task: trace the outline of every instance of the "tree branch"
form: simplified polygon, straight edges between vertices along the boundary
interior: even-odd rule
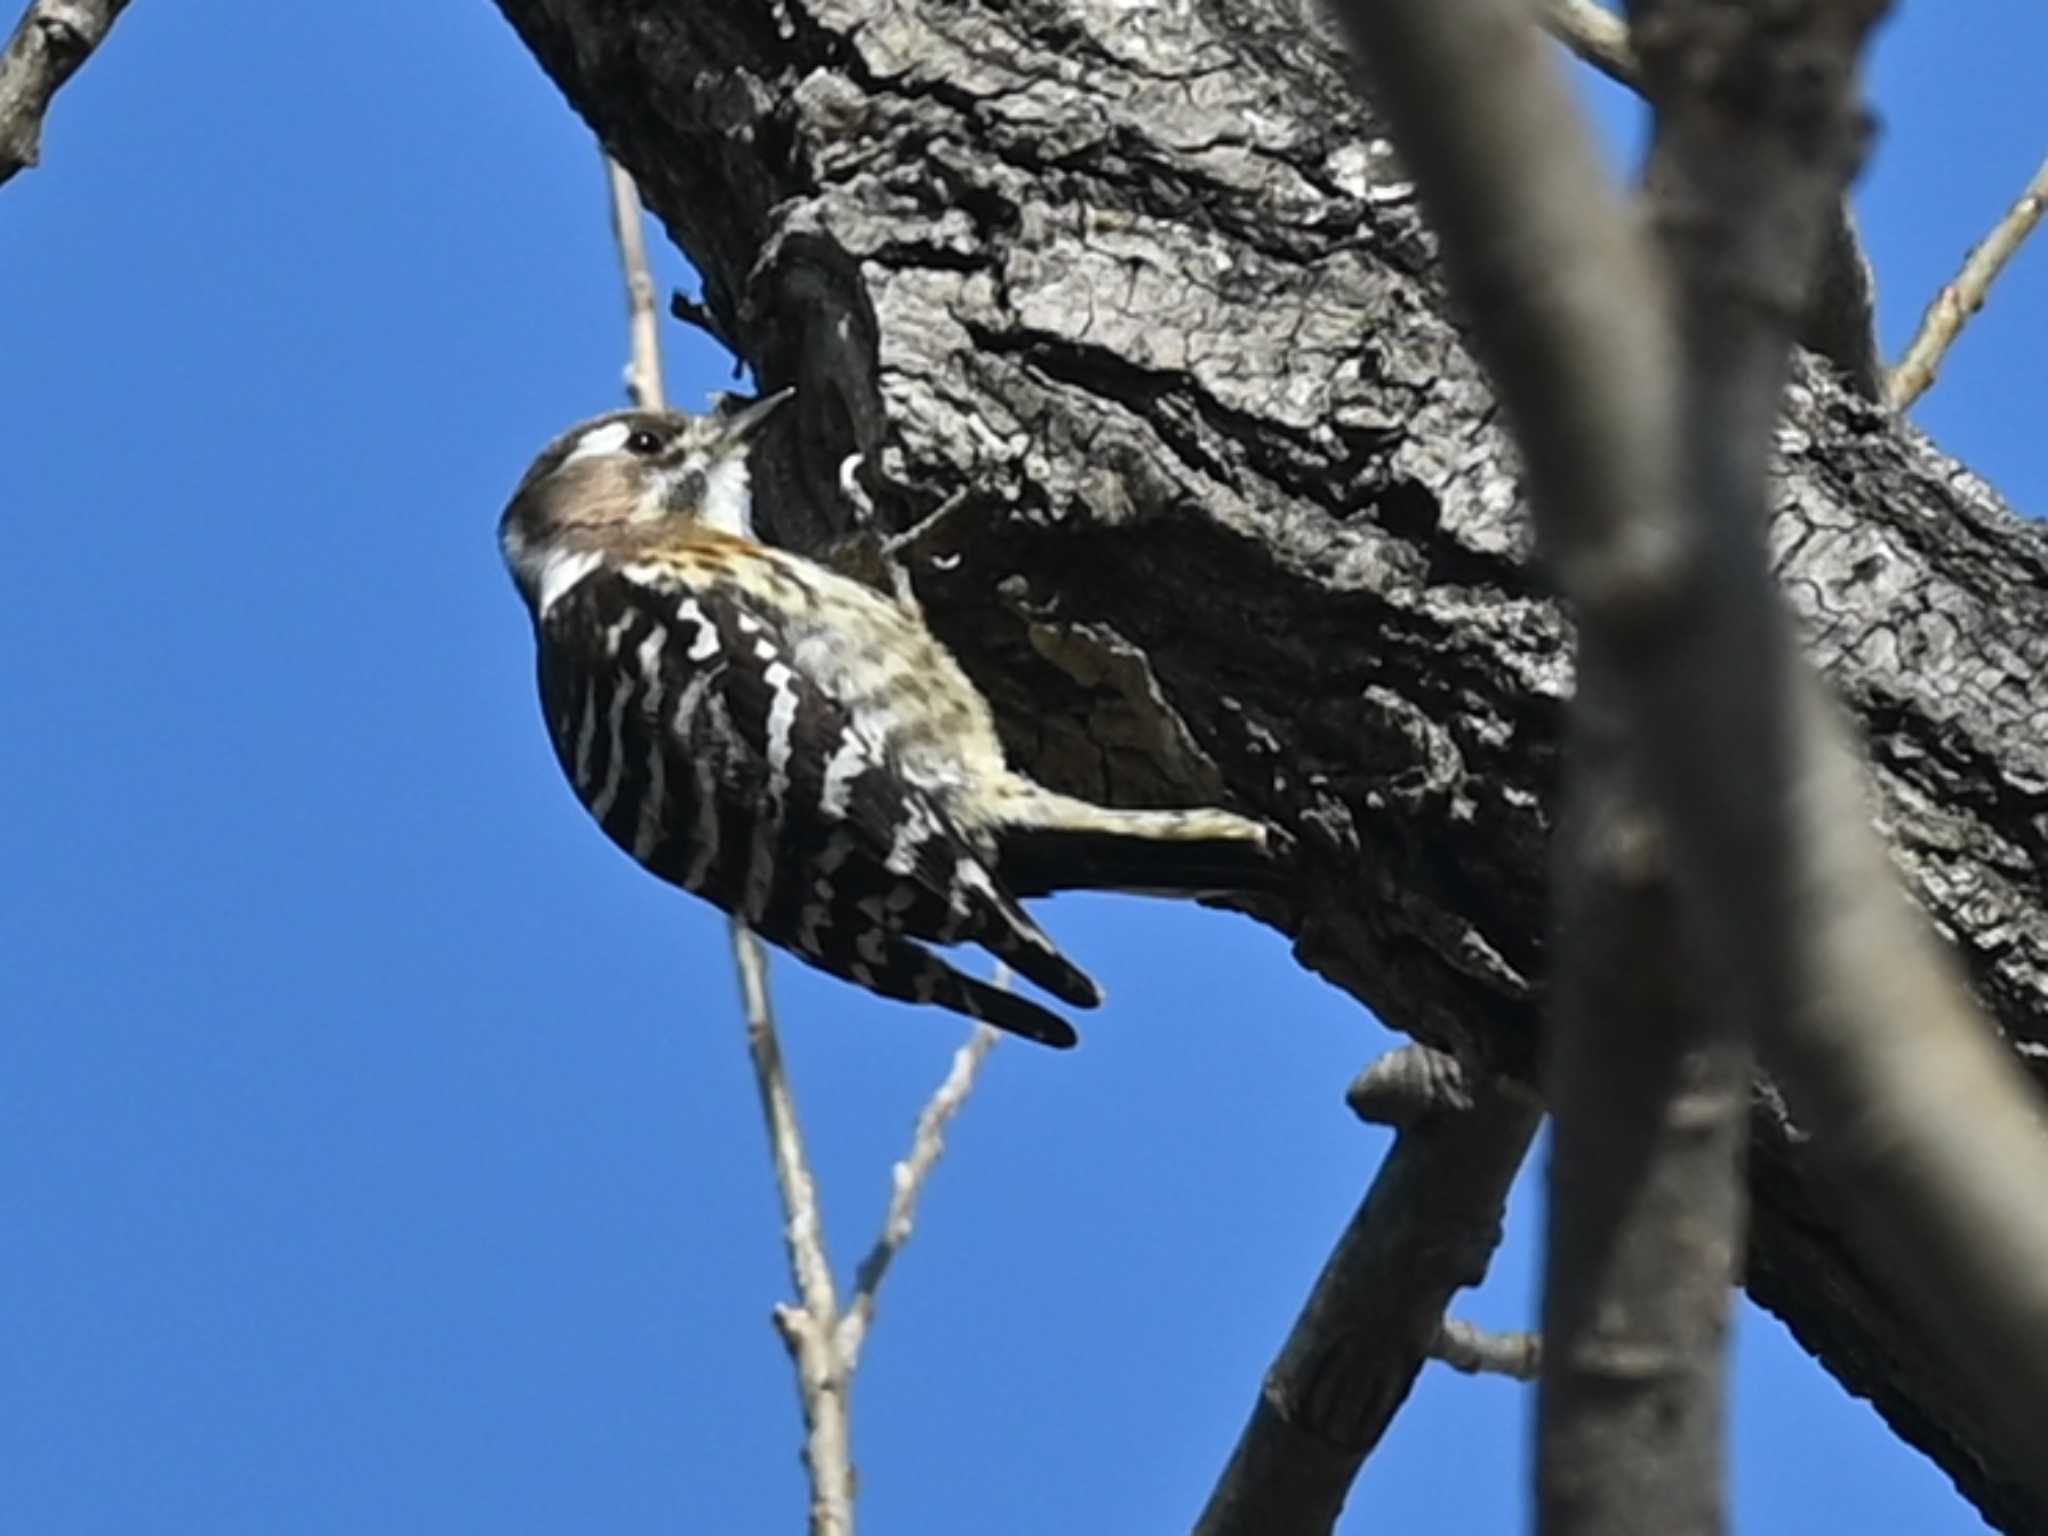
[[[1927,310],[1919,330],[1888,382],[1887,399],[1894,410],[1905,410],[1930,388],[1944,359],[1970,318],[1982,309],[1992,285],[2048,210],[2048,160],[2044,160],[2013,207],[1970,253],[1956,279],[1942,288]]]
[[[1496,1374],[1522,1381],[1534,1381],[1540,1376],[1542,1352],[1541,1335],[1528,1332],[1494,1333],[1446,1316],[1430,1349],[1431,1356],[1463,1374]]]
[[[954,1056],[950,1070],[916,1119],[911,1151],[892,1168],[892,1193],[881,1230],[856,1272],[854,1298],[838,1326],[837,1345],[849,1373],[855,1368],[873,1317],[878,1289],[911,1233],[922,1188],[943,1153],[945,1127],[966,1103],[980,1068],[1001,1037],[998,1031],[984,1024],[976,1026]],[[1007,969],[998,966],[998,985],[1007,983]]]
[[[821,1209],[780,1047],[760,942],[742,920],[733,918],[731,932],[749,1052],[764,1115],[785,1223],[785,1240],[799,1304],[777,1306],[772,1318],[795,1366],[806,1435],[803,1455],[810,1482],[810,1536],[854,1536],[856,1475],[851,1452],[850,1389],[884,1276],[912,1232],[919,1195],[944,1150],[943,1130],[964,1104],[999,1033],[979,1024],[954,1057],[952,1068],[917,1117],[909,1156],[894,1166],[892,1195],[881,1233],[858,1269],[852,1303],[841,1310],[824,1236]],[[630,399],[639,409],[665,409],[658,312],[646,251],[639,194],[631,174],[608,154],[605,158],[613,232],[618,244],[628,303],[630,347],[625,379]],[[1008,985],[1008,971],[998,966],[997,985]]]
[[[774,1320],[796,1367],[806,1431],[804,1457],[811,1488],[810,1536],[853,1536],[855,1482],[850,1433],[850,1367],[838,1349],[839,1305],[824,1240],[818,1199],[784,1066],[767,987],[765,958],[759,940],[736,918],[731,928],[750,1055],[762,1104],[785,1220],[785,1240],[800,1305],[777,1307]]]
[[[1617,83],[1642,94],[1643,88],[1641,69],[1630,40],[1627,22],[1595,0],[1544,0],[1541,15],[1544,27],[1581,59]]]
[[[0,186],[20,171],[39,164],[43,122],[56,93],[105,39],[128,0],[32,0],[0,55]]]
[[[1873,6],[1797,6],[1754,34],[1749,12],[1673,4],[1657,10],[1645,64],[1661,114],[1650,179],[1681,301],[1675,328],[1684,391],[1674,396],[1656,309],[1612,294],[1657,298],[1626,233],[1593,188],[1592,156],[1565,123],[1562,91],[1541,84],[1508,10],[1450,27],[1432,7],[1362,8],[1354,18],[1379,52],[1382,85],[1531,465],[1536,511],[1579,612],[1588,689],[1614,687],[1629,748],[1643,754],[1634,787],[1655,806],[1712,996],[1695,1004],[1726,1011],[1739,1037],[1763,1037],[1824,1142],[1857,1159],[1861,1182],[1842,1192],[1870,1240],[1883,1243],[1950,1346],[1969,1361],[1978,1394],[2017,1458],[2015,1427],[2047,1416],[2048,1232],[2037,1201],[2048,1167],[2032,1112],[1920,929],[1889,890],[1847,748],[1794,654],[1762,551],[1765,471],[1791,333],[1826,223],[1862,137],[1853,63]],[[1546,1382],[1572,1369],[1572,1319],[1546,1316]],[[1562,1168],[1574,1119],[1563,1061],[1553,1093]],[[1626,1526],[1637,1493],[1615,1485],[1594,1520]],[[1559,1465],[1553,1497],[1574,1502],[1589,1491]],[[1719,1509],[1690,1502],[1679,1522],[1714,1529]],[[1712,1447],[1700,1440],[1674,1454],[1695,1472]],[[1927,1085],[1971,1085],[1938,1111]],[[1616,409],[1617,382],[1637,393],[1631,409]],[[1564,1279],[1553,1254],[1552,1306]]]
[[[2039,1106],[1963,989],[1951,961],[1893,885],[1884,850],[1868,822],[1869,785],[1832,702],[1798,654],[1765,557],[1766,472],[1784,385],[1791,320],[1802,312],[1817,249],[1868,131],[1857,90],[1858,54],[1884,0],[1815,0],[1767,20],[1744,12],[1732,27],[1708,5],[1661,12],[1648,64],[1671,104],[1650,172],[1662,242],[1684,287],[1688,330],[1691,522],[1702,545],[1718,539],[1733,629],[1676,662],[1696,689],[1709,654],[1723,665],[1728,708],[1652,707],[1640,713],[1650,757],[1669,782],[1682,879],[1706,944],[1749,985],[1747,1004],[1768,1063],[1827,1146],[1849,1217],[1890,1253],[1899,1277],[1965,1367],[2015,1455],[2037,1442],[2032,1427],[2048,1420],[2048,1147]],[[1674,681],[1652,666],[1640,680],[1639,707]],[[1707,770],[1691,755],[1711,743],[1722,766]],[[2031,1485],[2048,1496],[2048,1468],[2035,1461]],[[1743,632],[1757,636],[1747,658],[1737,648]],[[1752,107],[1728,113],[1731,90]]]
[[[1725,1323],[1740,1231],[1739,1160],[1753,1012],[1694,1000],[1664,860],[1666,832],[1683,812],[1658,794],[1663,763],[1641,758],[1641,647],[1658,633],[1667,573],[1688,547],[1680,525],[1685,447],[1677,389],[1682,354],[1655,261],[1612,194],[1571,100],[1519,4],[1417,2],[1351,5],[1343,13],[1373,67],[1405,159],[1412,166],[1529,464],[1537,525],[1580,612],[1580,670],[1568,807],[1557,865],[1557,976],[1546,1082],[1554,1125],[1539,1446],[1540,1525],[1553,1530],[1714,1532],[1720,1528]],[[1744,746],[1765,729],[1741,714],[1752,698],[1710,693],[1705,703]],[[1742,849],[1767,860],[1775,848],[1746,838]]]
[[[1847,197],[1840,198],[1822,255],[1820,273],[1807,305],[1798,341],[1805,347],[1833,363],[1862,398],[1874,401],[1884,398],[1887,380],[1876,342],[1876,278],[1865,253]],[[1541,18],[1546,29],[1582,60],[1618,84],[1647,97],[1648,92],[1626,21],[1594,0],[1543,0]]]
[[[612,229],[620,252],[628,311],[629,358],[624,375],[629,399],[641,410],[665,409],[666,402],[655,286],[648,263],[639,193],[630,173],[608,154],[603,157],[607,172]]]
[[[853,1536],[856,1477],[851,1450],[850,1397],[854,1356],[841,1347],[842,1318],[823,1231],[822,1213],[780,1047],[761,944],[742,920],[734,918],[731,933],[749,1054],[762,1106],[784,1218],[785,1241],[799,1305],[778,1305],[772,1318],[795,1367],[805,1434],[803,1456],[810,1486],[809,1529],[811,1536]],[[664,409],[666,401],[654,286],[648,266],[638,192],[629,171],[605,156],[613,231],[619,248],[627,295],[630,345],[625,381],[634,406],[648,410]]]
[[[766,28],[746,0],[668,7],[647,0],[498,0],[549,72],[625,162],[695,265],[735,347],[800,393],[788,438],[758,455],[764,520],[777,541],[811,551],[845,526],[836,467],[858,451],[885,532],[965,489],[969,500],[917,549],[917,592],[934,627],[993,699],[1012,760],[1045,783],[1122,803],[1192,803],[1218,794],[1297,831],[1307,852],[1299,900],[1261,908],[1301,960],[1400,1028],[1479,1064],[1532,1081],[1552,922],[1543,902],[1572,635],[1532,565],[1518,459],[1440,283],[1432,239],[1335,42],[1305,37],[1292,0],[1169,8],[1135,33],[1114,0],[1064,0],[1024,12],[975,0],[904,0],[881,17],[850,0],[802,0],[793,32]],[[1772,543],[1807,641],[1876,744],[1878,806],[1895,860],[2029,1070],[2048,1073],[2048,839],[2039,789],[2048,775],[2048,535],[1934,446],[1800,363],[1779,442]],[[1845,1218],[1828,1136],[1768,1091],[1752,1099],[1750,1292],[1998,1524],[2048,1529],[2048,1501],[2028,1488],[2039,1458],[2016,1455],[1883,1246]]]
[[[1458,1288],[1479,1284],[1498,1240],[1506,1196],[1542,1115],[1529,1097],[1470,1081],[1449,1056],[1409,1045],[1372,1064],[1352,1089],[1350,1101],[1363,1118],[1395,1126],[1398,1134],[1358,1211],[1340,1238],[1265,1379],[1250,1419],[1194,1530],[1199,1536],[1324,1536],[1331,1530],[1358,1471],[1391,1422],[1443,1330],[1444,1307]]]
[[[1727,1323],[1744,1231],[1740,1179],[1751,1055],[1742,1020],[1704,1000],[1682,933],[1665,817],[1641,785],[1642,759],[1618,717],[1615,670],[1590,632],[1582,638],[1578,701],[1567,758],[1570,781],[1556,855],[1561,942],[1545,1078],[1554,1116],[1542,1329],[1546,1343],[1538,1427],[1540,1487],[1546,1529],[1709,1531],[1722,1524]]]

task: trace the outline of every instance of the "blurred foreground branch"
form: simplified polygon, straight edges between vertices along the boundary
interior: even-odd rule
[[[1629,38],[1628,25],[1623,19],[1594,0],[1543,0],[1541,15],[1543,25],[1581,59],[1596,68],[1608,78],[1640,94],[1643,90],[1640,66]]]
[[[1582,665],[1576,786],[1581,830],[1562,868],[1605,858],[1610,892],[1654,895],[1670,869],[1684,940],[1652,967],[1592,963],[1599,925],[1563,911],[1550,1095],[1558,1126],[1545,1328],[1542,1506],[1545,1525],[1587,1531],[1719,1529],[1720,1342],[1740,1218],[1729,1168],[1687,1223],[1671,1205],[1635,1197],[1636,1166],[1613,1161],[1615,1128],[1633,1117],[1680,1155],[1688,1137],[1731,1164],[1744,1104],[1726,1069],[1755,1037],[1827,1156],[1842,1202],[1969,1374],[2018,1463],[2027,1426],[2048,1419],[2048,1227],[2039,1206],[2048,1157],[2034,1106],[1925,928],[1893,885],[1852,750],[1795,645],[1765,553],[1766,475],[1796,321],[1863,138],[1856,55],[1880,8],[1866,0],[1807,0],[1771,15],[1675,0],[1641,7],[1637,38],[1659,123],[1648,179],[1654,248],[1607,191],[1593,147],[1513,0],[1349,6],[1528,465],[1539,530],[1578,615]],[[1660,1401],[1653,1437],[1628,1443],[1626,1397]],[[1638,1257],[1628,1284],[1602,1299],[1617,1247]],[[1638,1063],[1637,1094],[1605,1081],[1615,1062]],[[1627,1330],[1669,1307],[1665,1326]]]
[[[1876,283],[1846,195],[1841,197],[1820,258],[1819,277],[1807,301],[1798,341],[1834,364],[1859,395],[1874,401],[1883,397],[1886,382],[1876,337]],[[1595,0],[1541,0],[1542,25],[1579,58],[1615,82],[1645,97],[1648,90],[1627,22]]]

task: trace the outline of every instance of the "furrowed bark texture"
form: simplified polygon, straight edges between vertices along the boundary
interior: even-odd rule
[[[1276,0],[816,2],[498,0],[703,274],[709,319],[768,383],[801,390],[756,468],[761,519],[780,541],[812,550],[851,530],[839,465],[865,453],[862,486],[886,532],[967,495],[910,556],[930,618],[997,703],[1015,759],[1050,783],[1133,804],[1227,796],[1300,832],[1313,873],[1295,909],[1261,908],[1307,964],[1410,1033],[1483,1069],[1531,1076],[1544,961],[1544,873],[1570,636],[1534,570],[1515,466],[1480,374],[1459,341],[1412,198],[1322,26]],[[1966,471],[1813,368],[1795,370],[1775,487],[1779,567],[1814,652],[1867,732],[1898,863],[2030,1068],[2048,1062],[2048,541]],[[1877,1265],[1830,1220],[1827,1157],[1761,1089],[1752,1121],[1750,1291],[2005,1529],[2048,1531],[2048,1522]]]

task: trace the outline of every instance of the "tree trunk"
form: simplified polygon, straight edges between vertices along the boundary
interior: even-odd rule
[[[1533,567],[1514,461],[1433,269],[1431,240],[1328,31],[1275,0],[814,3],[498,0],[502,9],[704,276],[706,321],[770,384],[800,387],[757,471],[757,507],[773,538],[811,550],[850,530],[840,464],[863,454],[862,484],[884,529],[902,529],[960,496],[910,557],[929,617],[996,702],[1015,761],[1051,784],[1130,804],[1228,797],[1299,832],[1311,875],[1294,908],[1261,908],[1308,964],[1407,1033],[1476,1064],[1532,1077],[1544,967],[1545,865],[1571,634]],[[1797,370],[1781,435],[1776,534],[1781,573],[1817,657],[1867,733],[1897,862],[2028,1066],[2047,1060],[2048,539],[1916,434],[1806,364]],[[2048,1511],[2004,1464],[1959,1381],[1831,1214],[1827,1149],[1802,1136],[1764,1084],[1752,1119],[1750,1292],[2006,1530],[2048,1530]]]

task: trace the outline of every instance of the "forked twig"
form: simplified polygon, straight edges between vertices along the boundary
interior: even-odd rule
[[[758,940],[741,920],[733,920],[731,932],[741,992],[748,1048],[759,1092],[785,1218],[785,1242],[800,1304],[777,1306],[773,1319],[796,1368],[806,1432],[804,1458],[811,1486],[810,1536],[852,1536],[854,1476],[850,1439],[850,1367],[838,1347],[839,1305],[825,1243],[817,1194],[784,1065],[767,986],[766,962]]]
[[[842,1310],[823,1232],[822,1211],[779,1041],[762,946],[743,920],[734,918],[731,933],[749,1053],[760,1098],[784,1217],[784,1235],[798,1303],[778,1305],[772,1317],[796,1369],[805,1430],[804,1460],[810,1480],[810,1536],[853,1536],[856,1477],[851,1453],[850,1384],[875,1312],[877,1293],[895,1258],[910,1237],[922,1188],[944,1151],[944,1129],[964,1104],[998,1033],[980,1024],[953,1058],[951,1069],[918,1116],[910,1151],[892,1170],[892,1194],[881,1231],[857,1270],[852,1303]],[[646,410],[665,405],[654,285],[649,274],[639,197],[630,173],[607,156],[612,218],[626,284],[631,348],[625,379],[634,404]],[[997,985],[1008,985],[1008,970],[998,967]]]

